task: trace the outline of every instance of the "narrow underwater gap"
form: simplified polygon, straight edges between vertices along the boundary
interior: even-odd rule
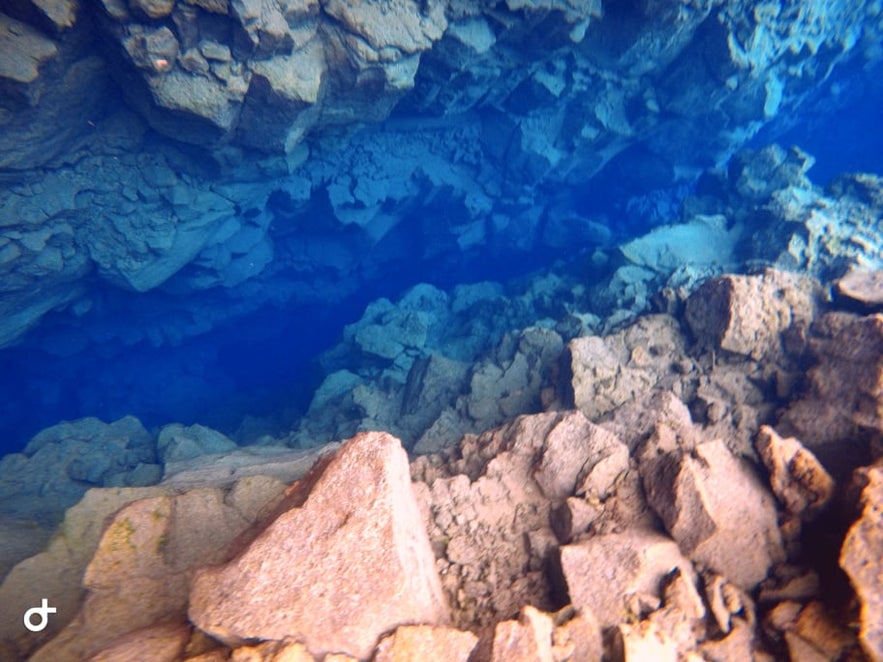
[[[842,66],[828,84],[815,91],[798,116],[778,118],[760,130],[756,136],[745,145],[745,149],[758,149],[775,142],[785,146],[795,145],[812,156],[816,162],[806,174],[815,185],[827,187],[834,178],[846,173],[868,173],[883,175],[883,130],[864,130],[859,134],[860,127],[879,127],[881,109],[883,105],[883,62],[877,63],[873,73],[866,70],[869,65],[859,61]]]
[[[321,378],[316,361],[321,353],[338,342],[345,326],[359,320],[369,302],[384,297],[395,300],[417,283],[426,283],[447,291],[458,284],[494,280],[506,286],[552,264],[561,253],[548,247],[519,253],[491,250],[486,246],[458,252],[449,246],[427,259],[433,239],[420,218],[405,218],[391,234],[374,246],[375,260],[366,270],[367,284],[334,305],[265,306],[244,315],[221,322],[206,333],[155,346],[143,338],[129,344],[105,328],[108,324],[140,327],[151,316],[157,292],[136,295],[105,285],[112,301],[78,318],[70,312],[52,312],[19,344],[0,351],[0,455],[19,451],[38,432],[62,421],[92,416],[108,422],[134,414],[149,429],[171,423],[204,424],[233,437],[246,418],[253,418],[246,441],[262,433],[281,434],[304,413]],[[124,319],[114,319],[112,300],[123,296],[131,299]],[[426,220],[445,209],[422,208],[412,212]],[[113,339],[104,344],[94,341],[104,334]]]

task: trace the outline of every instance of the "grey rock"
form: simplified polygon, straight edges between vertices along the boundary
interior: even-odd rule
[[[215,454],[233,450],[237,448],[237,444],[219,432],[198,424],[186,427],[180,424],[170,424],[161,429],[157,437],[157,452],[164,465],[209,454]]]

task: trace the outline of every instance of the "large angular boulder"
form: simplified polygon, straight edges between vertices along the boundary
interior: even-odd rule
[[[773,564],[784,559],[784,551],[773,497],[760,482],[750,467],[731,453],[721,440],[699,443],[690,454],[677,451],[664,452],[655,457],[646,451],[639,468],[648,500],[682,550],[693,562],[721,573],[736,585],[750,590],[766,577]]]
[[[571,602],[575,608],[588,608],[597,618],[602,628],[611,627],[639,613],[646,604],[660,601],[663,580],[677,569],[695,585],[696,575],[692,565],[673,540],[655,531],[642,529],[631,529],[626,532],[595,536],[560,548],[561,567]]]
[[[784,272],[770,270],[759,276],[727,275],[708,280],[688,299],[685,314],[687,322],[700,343],[706,346],[759,360],[783,360],[788,353],[797,354],[803,347],[805,334],[816,309],[815,284],[811,279]]]
[[[402,624],[447,624],[449,612],[435,568],[435,560],[411,483],[407,456],[399,441],[387,433],[363,433],[348,441],[331,460],[319,464],[290,495],[283,511],[228,564],[199,572],[190,595],[190,620],[207,633],[229,644],[241,644],[253,639],[278,640],[292,639],[303,642],[315,656],[342,651],[359,658],[369,657],[381,635]]]

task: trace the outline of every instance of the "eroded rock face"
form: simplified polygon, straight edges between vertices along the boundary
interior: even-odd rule
[[[662,172],[651,188],[689,186],[679,174],[724,161],[763,125],[795,110],[841,64],[874,54],[857,47],[859,28],[869,44],[881,29],[858,0],[816,12],[790,1],[774,12],[744,1],[657,4],[652,11],[607,9],[602,2],[514,1],[490,8],[452,1],[361,3],[272,0],[144,0],[77,3],[21,0],[4,10],[0,79],[11,92],[3,103],[0,167],[18,173],[0,193],[5,240],[0,246],[5,299],[0,344],[14,343],[50,311],[73,304],[85,311],[95,291],[84,282],[91,274],[125,289],[151,292],[177,275],[176,291],[192,294],[210,288],[235,289],[233,316],[279,296],[324,298],[362,285],[347,267],[396,231],[430,238],[418,250],[435,256],[490,247],[500,256],[608,243],[618,228],[562,210],[616,155],[644,154],[624,167],[640,181],[645,160]],[[854,229],[837,230],[834,214],[819,208],[793,178],[801,174],[782,149],[759,164],[735,163],[731,184],[752,202],[786,189],[776,200],[783,223],[766,224],[786,240],[765,246],[784,258],[831,267],[842,250],[873,268],[860,246],[839,247]],[[687,219],[689,228],[711,227],[712,262],[726,261],[744,224],[720,227],[722,208]],[[640,273],[630,273],[639,299],[653,289],[645,284],[667,258],[631,247]],[[168,310],[148,336],[159,343],[206,330],[183,322]],[[154,177],[150,162],[170,156],[178,181]],[[668,225],[678,220],[672,205],[653,204],[649,210]],[[310,272],[311,289],[291,285],[291,270]],[[355,132],[363,124],[389,119],[381,131]],[[302,230],[319,231],[313,242],[289,238]],[[861,236],[873,236],[873,224],[862,221]],[[116,93],[126,96],[127,109],[115,106]],[[126,138],[142,134],[151,127],[147,143]],[[272,219],[287,229],[273,237]],[[438,204],[439,213],[413,214]],[[788,223],[798,219],[810,235]],[[43,238],[47,251],[32,248]]]
[[[313,485],[308,495],[292,495],[303,503],[279,515],[229,564],[199,573],[190,594],[189,617],[203,630],[229,644],[240,644],[251,639],[280,640],[292,637],[304,642],[317,656],[341,650],[360,658],[368,657],[382,634],[401,624],[445,624],[450,619],[423,520],[411,487],[406,454],[397,439],[382,433],[364,433],[345,444],[317,476],[305,480]]]
[[[878,314],[862,317],[846,313],[832,312],[821,317],[812,325],[810,347],[816,363],[808,372],[809,388],[805,396],[792,403],[778,426],[801,439],[836,477],[842,477],[856,466],[868,461],[870,436],[883,430],[883,315]]]
[[[699,341],[709,346],[758,360],[781,361],[786,352],[798,356],[802,350],[809,323],[814,317],[817,298],[816,285],[811,279],[778,271],[771,271],[762,276],[725,276],[708,280],[687,301],[685,317]]]
[[[845,538],[840,555],[840,564],[849,576],[861,604],[861,629],[859,634],[863,649],[870,659],[876,660],[883,659],[883,588],[881,569],[883,554],[883,469],[879,465],[863,471],[862,478],[866,484],[861,494],[862,513],[859,519],[850,529]]]

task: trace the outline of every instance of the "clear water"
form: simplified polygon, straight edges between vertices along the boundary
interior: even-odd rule
[[[382,264],[366,289],[341,292],[339,299],[326,305],[266,307],[178,344],[155,346],[144,339],[129,345],[116,340],[98,345],[83,339],[101,337],[101,329],[145,326],[156,308],[171,305],[172,295],[162,292],[134,295],[107,288],[99,298],[106,303],[78,319],[65,312],[52,314],[20,344],[0,351],[0,454],[19,450],[36,431],[61,421],[92,415],[108,421],[132,413],[149,428],[172,422],[201,423],[233,435],[247,415],[264,419],[258,427],[272,433],[284,430],[302,413],[319,379],[314,358],[337,340],[344,325],[358,319],[367,303],[378,296],[393,298],[416,282],[428,282],[444,287],[487,279],[504,281],[545,266],[563,254],[550,251],[530,254],[496,255],[471,254]],[[831,82],[838,93],[824,109],[769,126],[751,142],[755,148],[773,141],[800,146],[818,159],[809,176],[821,186],[843,170],[883,173],[883,130],[879,129],[883,102],[883,77],[858,70],[844,70]],[[635,171],[614,160],[588,188],[573,191],[571,198],[576,213],[615,219],[618,240],[642,233],[659,220],[640,216],[642,197],[672,185],[665,171],[654,170],[652,162],[637,176],[624,178],[623,173]],[[389,242],[432,242],[403,223]],[[425,209],[422,215],[442,214],[443,209]],[[673,191],[674,201],[688,190]],[[819,91],[819,99],[830,93],[827,88]]]

